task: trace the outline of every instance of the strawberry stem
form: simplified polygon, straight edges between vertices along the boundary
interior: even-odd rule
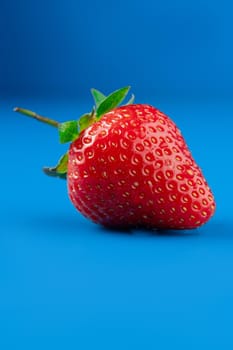
[[[52,119],[39,115],[36,113],[30,110],[22,108],[16,107],[15,106],[14,111],[22,114],[35,119],[39,121],[57,128],[59,127],[59,122],[56,121]]]

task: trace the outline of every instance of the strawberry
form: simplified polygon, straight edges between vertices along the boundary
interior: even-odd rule
[[[58,128],[61,142],[71,142],[68,153],[63,156],[56,167],[43,169],[46,174],[67,179],[69,197],[74,206],[86,217],[99,224],[109,227],[127,228],[140,226],[155,229],[191,229],[196,228],[207,222],[215,212],[215,202],[211,191],[200,169],[193,158],[180,131],[172,120],[158,109],[146,104],[132,104],[132,98],[127,105],[119,106],[130,88],[124,88],[114,92],[107,97],[97,90],[92,90],[96,105],[92,112],[83,116],[77,121],[61,123],[39,116],[32,112],[17,108],[19,112],[24,113]]]

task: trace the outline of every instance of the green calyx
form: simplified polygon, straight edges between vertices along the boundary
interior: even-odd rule
[[[83,115],[77,120],[73,120],[60,123],[56,121],[46,117],[44,117],[32,111],[22,108],[17,107],[13,109],[15,111],[49,125],[57,128],[59,137],[59,140],[61,144],[72,142],[78,138],[82,131],[97,121],[100,120],[103,115],[117,107],[120,106],[126,97],[131,87],[127,86],[115,91],[107,96],[102,93],[96,89],[91,89],[91,92],[94,99],[95,104],[91,112]],[[45,174],[50,176],[59,178],[66,179],[67,170],[68,162],[68,151],[59,159],[58,164],[54,167],[44,167],[43,169]],[[122,105],[128,105],[134,103],[134,95],[132,95],[128,102]]]

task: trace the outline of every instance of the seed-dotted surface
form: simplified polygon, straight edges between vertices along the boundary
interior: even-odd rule
[[[69,195],[76,208],[87,217],[106,226],[144,226],[154,228],[194,228],[205,222],[214,212],[215,206],[212,194],[199,168],[194,161],[181,133],[172,120],[158,110],[148,105],[133,105],[129,108],[123,106],[104,115],[102,119],[85,130],[71,146],[69,154],[68,181]]]

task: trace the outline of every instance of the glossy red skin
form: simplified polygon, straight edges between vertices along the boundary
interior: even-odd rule
[[[101,120],[95,123],[82,132],[79,138],[72,143],[69,151],[68,174],[68,193],[73,204],[83,215],[97,223],[112,227],[132,227],[139,226],[164,229],[190,229],[198,227],[207,222],[214,213],[215,209],[215,202],[211,191],[199,168],[193,159],[179,130],[171,119],[154,107],[147,105],[131,105],[118,108],[102,116]]]

